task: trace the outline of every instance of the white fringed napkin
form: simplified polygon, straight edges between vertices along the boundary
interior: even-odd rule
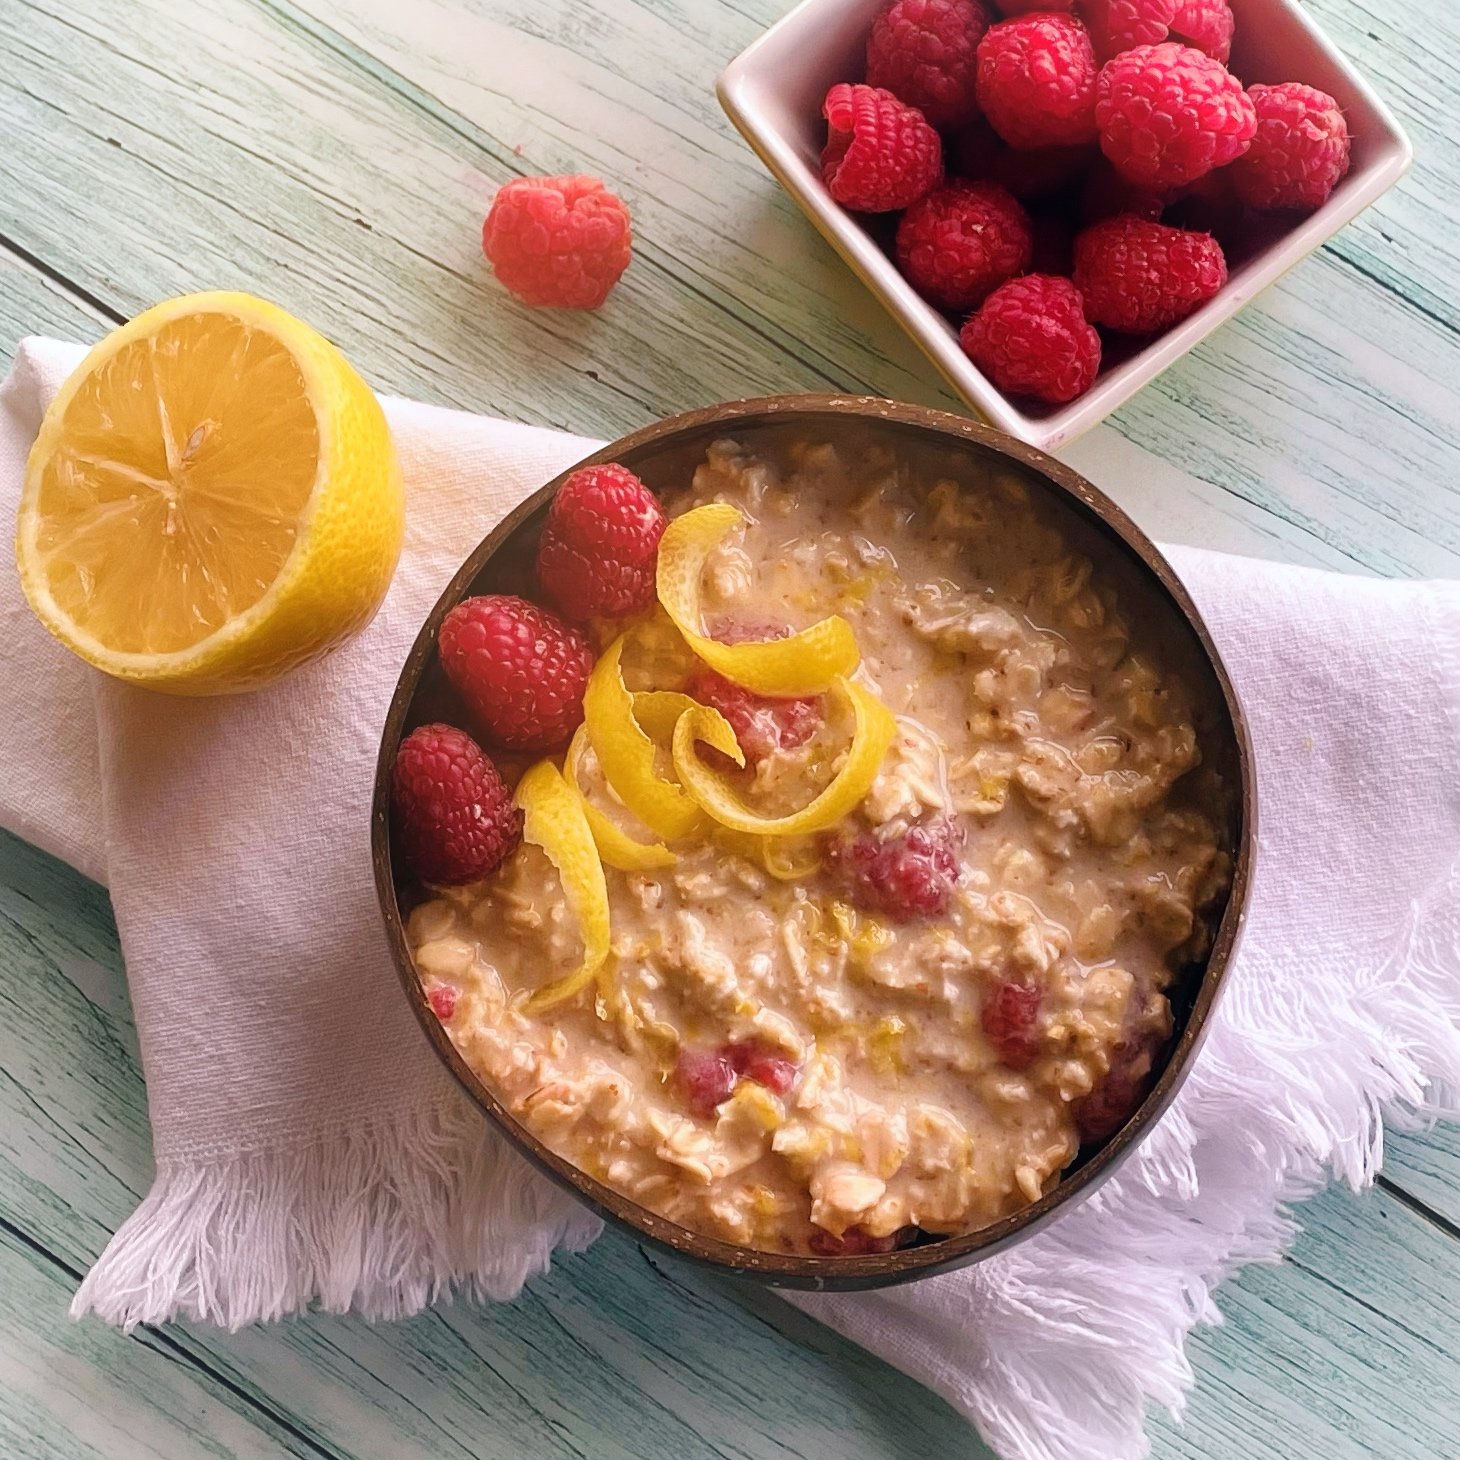
[[[271,690],[241,699],[178,702],[94,676],[46,637],[24,606],[12,569],[0,573],[0,666],[11,689],[9,755],[0,778],[0,823],[109,885],[142,1044],[157,1162],[156,1183],[86,1277],[72,1308],[126,1326],[184,1316],[233,1327],[312,1306],[400,1317],[453,1290],[506,1298],[563,1246],[580,1249],[596,1235],[596,1222],[501,1146],[439,1067],[400,996],[375,908],[367,806],[378,734],[406,647],[448,576],[507,508],[597,443],[394,400],[387,403],[409,485],[406,552],[384,610],[355,644]],[[1360,1186],[1380,1167],[1383,1119],[1409,1124],[1460,1108],[1460,584],[1389,584],[1178,549],[1172,556],[1206,615],[1249,710],[1261,773],[1262,844],[1249,928],[1206,1049],[1174,1108],[1116,1180],[1041,1236],[971,1270],[881,1294],[792,1299],[949,1398],[1007,1460],[1125,1460],[1145,1454],[1143,1411],[1153,1398],[1178,1411],[1192,1379],[1182,1342],[1194,1322],[1218,1320],[1211,1290],[1243,1262],[1275,1259],[1294,1229],[1284,1207],[1334,1175]],[[25,454],[44,405],[80,354],[74,347],[28,340],[0,397],[0,515],[13,516]]]

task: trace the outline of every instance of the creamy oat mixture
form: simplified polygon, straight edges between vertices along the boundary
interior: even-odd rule
[[[1221,784],[1200,762],[1194,709],[1180,675],[1129,624],[1111,582],[1037,512],[1012,474],[971,487],[907,479],[891,460],[844,462],[830,445],[800,446],[779,467],[719,443],[669,515],[715,499],[741,507],[750,526],[714,553],[701,582],[706,623],[805,626],[835,611],[852,623],[864,658],[858,675],[898,716],[898,732],[870,792],[841,828],[764,849],[723,837],[679,843],[673,868],[633,874],[607,869],[613,954],[596,987],[536,1017],[523,1012],[524,996],[576,965],[583,948],[551,864],[526,845],[487,883],[440,893],[413,911],[408,933],[426,989],[455,992],[436,1004],[459,1051],[526,1126],[568,1160],[665,1217],[726,1240],[781,1252],[878,1251],[917,1234],[964,1233],[1015,1211],[1051,1189],[1084,1140],[1106,1136],[1133,1107],[1172,1023],[1165,992],[1177,969],[1206,951],[1207,918],[1228,887]],[[869,856],[909,834],[932,834],[955,860],[942,911],[894,910],[855,882],[853,845]],[[805,803],[834,772],[848,729],[829,711],[805,744],[772,752],[742,777],[744,800],[773,815]],[[583,790],[641,839],[653,840],[616,805],[588,755]],[[732,1092],[714,1086],[730,1061]],[[665,665],[639,667],[641,686]]]

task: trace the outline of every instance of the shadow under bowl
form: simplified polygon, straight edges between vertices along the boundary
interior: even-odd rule
[[[1114,1135],[1083,1150],[1056,1186],[1031,1206],[979,1230],[875,1255],[839,1257],[789,1255],[744,1247],[692,1231],[648,1210],[553,1152],[515,1117],[461,1056],[427,1002],[405,934],[404,917],[423,891],[392,856],[390,778],[399,742],[418,723],[462,717],[441,672],[435,648],[440,622],[461,599],[480,592],[532,593],[531,566],[543,514],[567,471],[530,496],[492,531],[452,578],[413,643],[390,706],[378,758],[371,831],[375,879],[387,935],[406,996],[439,1057],[500,1133],[530,1162],[604,1218],[673,1255],[774,1286],[847,1291],[889,1286],[979,1261],[1038,1231],[1094,1191],[1139,1144],[1170,1104],[1195,1060],[1233,957],[1246,910],[1256,843],[1255,773],[1246,722],[1232,684],[1197,608],[1166,560],[1122,510],[1071,469],[1012,436],[955,415],[875,398],[795,394],[727,403],[661,421],[607,446],[578,464],[620,461],[660,494],[686,486],[712,442],[728,438],[769,454],[794,441],[832,441],[845,450],[889,449],[916,474],[971,484],[994,470],[1017,473],[1030,491],[1030,507],[1095,555],[1101,577],[1115,580],[1124,605],[1139,604],[1143,639],[1157,639],[1192,684],[1204,761],[1219,771],[1229,802],[1226,847],[1234,872],[1226,902],[1212,913],[1214,932],[1207,958],[1181,971],[1170,992],[1175,1026],[1146,1099]]]

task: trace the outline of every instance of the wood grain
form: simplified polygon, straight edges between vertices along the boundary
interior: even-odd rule
[[[948,404],[926,366],[730,134],[709,93],[713,72],[787,6],[768,0],[230,0],[186,8],[160,0],[0,0],[0,122],[6,138],[6,186],[0,190],[0,355],[33,330],[88,337],[160,297],[199,287],[251,287],[321,324],[383,389],[608,436],[668,412],[745,393],[844,387]],[[148,1184],[146,1101],[106,896],[32,849],[0,839],[0,1454],[35,1456],[288,1455],[393,1460],[804,1456],[811,1460],[985,1455],[946,1406],[765,1294],[735,1292],[693,1275],[656,1271],[631,1243],[612,1237],[503,1307],[455,1306],[396,1326],[317,1316],[231,1336],[179,1327],[129,1338],[61,1317],[72,1284]],[[1448,132],[1460,95],[1460,21],[1441,1],[1313,0],[1310,8],[1371,75],[1414,133],[1421,159],[1408,183],[1067,455],[1160,537],[1394,575],[1455,573],[1460,564],[1460,296],[1460,163]],[[1227,1325],[1193,1342],[1198,1381],[1186,1427],[1154,1421],[1155,1454],[1187,1460],[1459,1454],[1460,1333],[1455,1324],[1460,1135],[1394,1140],[1384,1191],[1327,1193],[1302,1208],[1306,1231],[1289,1263],[1246,1273],[1222,1293]],[[493,187],[516,172],[599,168],[630,196],[639,238],[635,264],[603,315],[585,320],[519,309],[493,285],[480,259],[476,228]]]

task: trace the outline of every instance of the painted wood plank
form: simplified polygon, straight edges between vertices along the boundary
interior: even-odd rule
[[[1387,1137],[1385,1175],[1388,1180],[1455,1230],[1460,1232],[1460,1124],[1447,1123],[1426,1134],[1391,1134]]]
[[[722,1456],[911,1457],[982,1454],[958,1418],[933,1398],[767,1295],[659,1267],[627,1240],[612,1235],[585,1257],[564,1263],[510,1307],[460,1305],[393,1326],[320,1316],[230,1336],[176,1327],[166,1334],[238,1394],[284,1413],[302,1436],[340,1456],[457,1456],[493,1460],[570,1455],[688,1460]],[[1184,1430],[1160,1427],[1156,1454],[1214,1460],[1250,1456],[1253,1436],[1271,1453],[1434,1455],[1416,1439],[1422,1391],[1460,1385],[1460,1336],[1446,1304],[1459,1245],[1388,1195],[1331,1192],[1303,1209],[1306,1234],[1291,1265],[1246,1275],[1223,1296],[1227,1327],[1194,1343],[1199,1382],[1192,1420]],[[0,838],[0,1130],[0,1215],[79,1270],[148,1181],[144,1099],[125,993],[103,892],[34,850]],[[110,1372],[125,1341],[90,1324],[99,1366]],[[1364,1285],[1366,1271],[1384,1273],[1383,1291]],[[51,1295],[51,1317],[58,1317],[65,1294]],[[1374,1401],[1385,1390],[1400,1397],[1394,1406]]]
[[[27,334],[43,334],[89,342],[100,336],[112,323],[0,244],[0,375],[8,368],[17,342]]]
[[[680,7],[622,3],[608,11],[587,0],[560,6],[557,27],[543,27],[530,0],[426,0],[403,13],[388,0],[297,0],[298,9],[391,67],[391,81],[465,116],[487,139],[513,139],[522,156],[495,142],[501,161],[556,170],[587,165],[626,179],[653,168],[652,226],[675,255],[718,282],[744,308],[782,319],[788,310],[807,317],[806,338],[835,338],[840,304],[800,269],[776,273],[771,259],[807,251],[809,232],[746,149],[724,153],[728,129],[708,96],[708,77],[785,6],[705,9],[687,34]],[[1309,559],[1349,559],[1380,573],[1444,572],[1460,561],[1460,498],[1451,489],[1454,461],[1448,433],[1434,426],[1460,413],[1460,384],[1440,365],[1455,336],[1422,311],[1375,288],[1373,281],[1329,249],[1125,410],[1115,424],[1134,440],[1241,500],[1258,522],[1280,520],[1299,531]],[[705,154],[713,155],[716,181],[710,248],[703,248]],[[511,78],[548,68],[554,78],[551,107]],[[765,301],[760,279],[787,278],[790,292]],[[665,101],[674,103],[678,136],[663,136]],[[1417,479],[1436,486],[1421,497],[1412,490]],[[1345,431],[1334,430],[1334,410],[1344,410]],[[1356,459],[1352,444],[1379,442]],[[1293,535],[1274,533],[1279,551]],[[625,72],[623,57],[643,58]],[[1377,309],[1383,324],[1367,327]]]
[[[707,89],[715,67],[753,34],[771,6],[703,8],[690,28],[682,10],[564,0],[554,25],[538,24],[521,1],[488,14],[441,6],[221,4],[205,14],[106,0],[63,22],[25,2],[0,94],[0,114],[11,120],[17,187],[0,204],[0,229],[55,252],[58,268],[127,309],[201,282],[249,283],[307,314],[335,334],[380,385],[610,435],[659,413],[746,391],[825,385],[825,357],[840,359],[836,382],[931,400],[943,398],[898,332],[813,235],[717,114]],[[1143,397],[1116,425],[1185,466],[1196,480],[1162,518],[1216,546],[1383,571],[1440,572],[1455,563],[1449,470],[1436,468],[1433,423],[1455,409],[1453,373],[1429,368],[1444,349],[1439,325],[1357,272],[1337,258],[1317,260],[1294,276],[1292,317],[1273,317],[1266,300]],[[640,217],[641,259],[600,319],[566,319],[518,309],[485,277],[475,227],[491,187],[511,170],[593,165],[628,179]],[[1403,430],[1407,444],[1353,464],[1342,443],[1282,387],[1311,360],[1343,385],[1370,441]],[[187,76],[155,76],[148,58],[168,46],[189,57]],[[1360,337],[1367,306],[1389,297],[1381,340]],[[1400,381],[1427,379],[1411,426]],[[1139,509],[1138,486],[1106,482]],[[1266,333],[1280,340],[1279,389]],[[553,76],[551,107],[534,77]],[[1414,494],[1416,470],[1435,488]],[[1235,389],[1241,413],[1220,404]]]
[[[321,1456],[286,1427],[239,1401],[227,1388],[189,1364],[185,1356],[149,1335],[125,1339],[92,1326],[71,1324],[63,1314],[73,1280],[10,1231],[0,1227],[0,1453],[23,1460],[264,1460],[287,1456]]]

